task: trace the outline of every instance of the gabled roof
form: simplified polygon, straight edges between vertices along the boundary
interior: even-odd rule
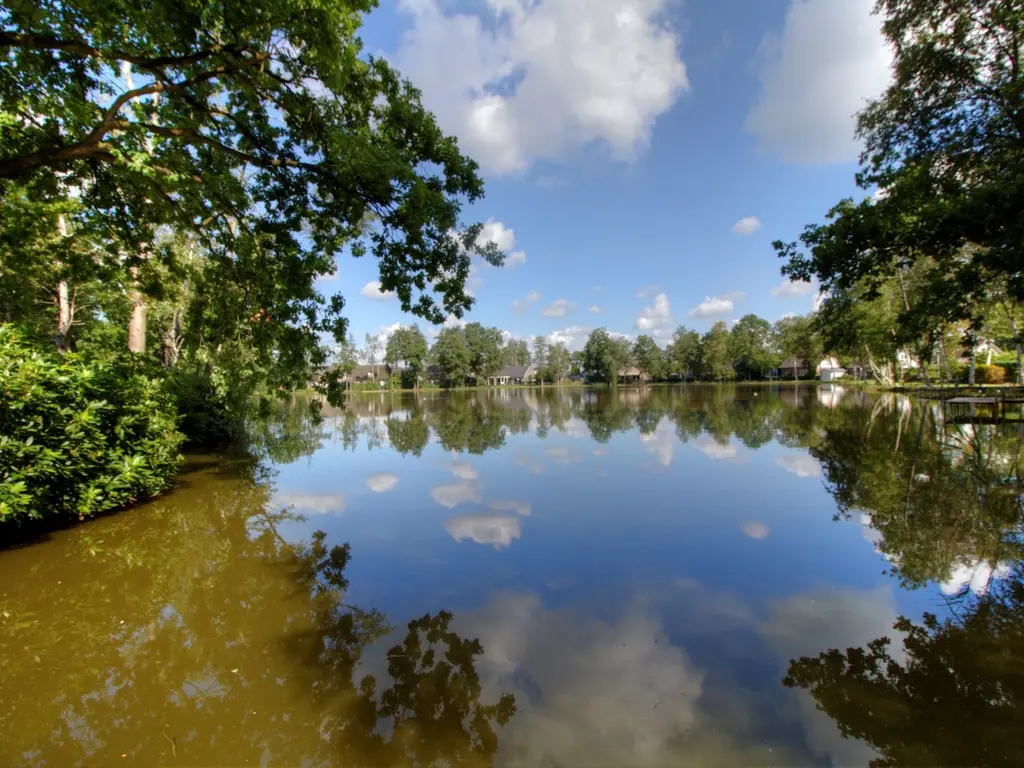
[[[525,378],[532,369],[532,365],[527,365],[525,366],[504,366],[500,372],[495,376],[500,377],[505,377],[515,379],[520,379]]]
[[[793,358],[788,358],[780,364],[780,369],[785,368],[793,368],[797,369],[802,368],[809,368],[808,363],[804,360]]]

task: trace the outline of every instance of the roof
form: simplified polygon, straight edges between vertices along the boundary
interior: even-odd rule
[[[525,378],[532,369],[531,365],[521,366],[504,366],[499,373],[494,376],[499,377],[506,377],[516,379]]]
[[[374,365],[368,364],[362,364],[356,366],[349,375],[354,378],[364,378],[370,376],[376,370],[377,377],[384,376],[390,376],[391,368],[386,364],[378,364]]]
[[[622,376],[639,376],[643,373],[635,366],[628,366],[623,368],[618,369],[617,375]]]
[[[827,369],[842,370],[844,369],[835,356],[828,356],[822,360],[819,366],[819,369]]]
[[[779,365],[780,369],[785,368],[807,368],[809,367],[806,361],[795,358],[788,358]]]

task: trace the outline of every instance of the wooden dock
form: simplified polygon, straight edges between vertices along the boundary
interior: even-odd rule
[[[943,390],[944,393],[952,393],[952,396],[928,398],[941,400],[944,421],[953,424],[995,424],[1021,420],[1020,409],[1012,409],[1017,411],[1017,418],[1008,418],[1007,407],[1024,404],[1024,390],[1015,387],[1005,388],[956,388]]]

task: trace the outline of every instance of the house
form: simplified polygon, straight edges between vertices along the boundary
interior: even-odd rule
[[[636,383],[648,381],[648,374],[635,366],[628,366],[617,370],[618,381],[626,383]]]
[[[386,364],[363,364],[355,367],[353,371],[343,377],[342,381],[349,383],[359,383],[371,381],[389,381],[392,375],[392,367]]]
[[[829,356],[822,360],[818,367],[819,378],[823,382],[831,382],[842,378],[846,376],[846,371],[834,356]]]
[[[794,358],[788,358],[779,366],[779,375],[784,378],[789,378],[796,379],[807,375],[809,371],[809,366],[806,360]]]
[[[487,378],[489,386],[506,386],[510,385],[531,383],[536,375],[532,365],[526,365],[524,366],[505,366],[495,375]]]

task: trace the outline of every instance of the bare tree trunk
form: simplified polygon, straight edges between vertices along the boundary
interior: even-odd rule
[[[57,288],[58,322],[55,337],[56,352],[63,354],[70,351],[70,333],[74,312],[74,301],[69,291],[67,280],[59,280]]]
[[[137,354],[145,354],[146,346],[147,322],[147,310],[144,297],[141,293],[135,292],[131,295],[132,307],[128,325],[128,348],[130,352]]]
[[[165,367],[172,368],[177,366],[182,340],[181,332],[182,314],[182,309],[176,309],[164,334],[163,343],[163,363]]]
[[[968,384],[972,386],[975,385],[976,362],[975,355],[975,346],[972,339],[972,341],[969,352],[970,356]]]

